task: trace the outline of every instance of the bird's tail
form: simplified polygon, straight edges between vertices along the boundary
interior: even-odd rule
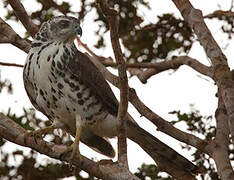
[[[199,168],[192,163],[184,157],[168,146],[156,138],[146,131],[140,127],[134,122],[127,120],[126,125],[127,133],[127,137],[132,140],[136,143],[156,161],[160,159],[168,162],[177,168],[185,170],[194,174],[197,174]]]

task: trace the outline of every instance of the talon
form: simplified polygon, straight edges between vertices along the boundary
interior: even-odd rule
[[[35,143],[38,144],[37,139],[38,138],[42,138],[40,139],[44,138],[41,136],[43,135],[35,132],[32,132],[32,133],[34,140]]]
[[[24,136],[24,144],[27,145],[26,137],[27,133],[25,133]]]
[[[37,134],[32,132],[33,138],[35,143],[38,144],[37,141],[37,136],[36,138]],[[43,138],[40,136],[38,136],[38,138]]]
[[[35,137],[34,131],[33,131],[26,133],[24,136],[24,143],[27,144],[26,140],[28,136],[29,137],[33,136],[34,137],[34,141],[37,145],[37,141]]]
[[[49,133],[51,133],[51,131],[53,131],[56,127],[52,125],[53,126],[51,126],[44,128],[29,132],[24,135],[24,141],[25,145],[27,143],[26,141],[26,137],[28,137],[33,136],[35,143],[38,144],[37,142],[37,138],[44,138],[41,136]]]

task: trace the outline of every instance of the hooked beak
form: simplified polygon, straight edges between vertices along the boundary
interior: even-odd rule
[[[76,30],[77,35],[83,36],[82,35],[82,28],[80,27],[79,26]]]

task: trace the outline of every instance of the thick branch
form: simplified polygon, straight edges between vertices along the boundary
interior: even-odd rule
[[[117,12],[113,9],[109,8],[107,4],[106,0],[99,0],[98,2],[101,8],[103,13],[106,17],[108,21],[110,30],[111,41],[117,65],[119,75],[120,83],[120,101],[117,118],[120,122],[118,138],[118,158],[119,162],[128,167],[127,158],[127,151],[126,134],[125,121],[127,112],[128,104],[128,81],[127,77],[125,61],[124,60],[119,41],[118,30],[118,23]]]
[[[31,46],[31,45],[28,41],[21,38],[7,23],[0,18],[0,43],[10,43],[15,46],[27,53],[28,53]]]
[[[208,76],[212,78],[213,74],[212,73],[212,69],[202,64],[198,61],[188,56],[179,56],[169,61],[165,61],[156,63],[145,63],[135,64],[129,65],[128,63],[127,67],[141,67],[150,68],[137,75],[139,79],[142,83],[146,83],[149,78],[154,75],[167,70],[172,69],[177,69],[182,65],[187,65],[189,66],[198,72],[204,75]]]
[[[199,41],[203,47],[212,64],[213,72],[213,78],[217,85],[222,95],[223,100],[228,114],[229,122],[229,128],[232,136],[232,140],[234,143],[234,110],[233,112],[234,106],[234,82],[231,78],[231,74],[229,66],[228,66],[226,57],[214,39],[211,33],[205,23],[202,14],[200,10],[194,8],[190,2],[186,0],[172,0],[180,11],[185,20],[197,36]]]
[[[212,36],[211,32],[210,31],[206,25],[203,18],[202,12],[199,10],[194,8],[190,2],[191,1],[185,0],[172,0],[176,6],[180,11],[185,21],[186,21],[197,36],[199,41],[205,50],[206,54],[210,58],[212,65],[216,66],[222,64],[227,66],[227,61],[225,56],[222,52],[221,49],[216,42]]]
[[[228,118],[227,113],[220,93],[218,93],[219,99],[218,107],[215,114],[217,125],[216,132],[216,136],[215,140],[212,141],[208,148],[211,153],[210,153],[216,164],[217,169],[221,179],[226,180],[230,180],[234,179],[234,173],[229,158],[229,137]]]
[[[29,32],[32,37],[38,32],[38,29],[37,25],[32,22],[32,20],[28,15],[23,5],[21,4],[19,0],[8,0],[8,1],[13,9],[14,11],[14,12],[18,18],[24,26],[27,31],[28,32]]]
[[[19,125],[12,120],[8,118],[1,113],[0,114],[0,136],[11,142],[27,147],[29,147],[35,150],[52,158],[54,158],[60,160],[61,155],[64,150],[65,150],[66,146],[60,145],[56,145],[52,143],[47,142],[41,139],[36,139],[36,143],[34,137],[26,136],[25,135],[26,131]],[[117,164],[103,164],[97,163],[83,156],[79,159],[74,159],[73,164],[74,165],[95,176],[99,178],[105,179],[108,180],[116,180],[123,179],[127,180],[130,179],[134,179],[138,180],[138,178],[134,175],[130,173],[127,169],[119,167]],[[64,161],[69,162],[70,157],[69,153],[63,156],[62,156],[61,160]]]
[[[229,129],[232,136],[232,140],[234,144],[234,110],[233,112],[234,106],[234,82],[231,77],[231,73],[228,65],[227,60],[220,47],[219,47],[205,23],[202,14],[200,10],[194,8],[191,3],[187,0],[172,0],[180,11],[185,20],[197,36],[199,41],[203,47],[212,64],[213,72],[213,78],[217,85],[219,89],[220,96],[219,97],[219,102],[221,101],[225,104],[225,108],[222,108],[222,111],[216,111],[220,114],[217,117],[217,127],[219,122],[219,128],[229,125]],[[226,147],[222,146],[221,149],[224,150],[224,154],[220,153],[214,155],[217,163],[221,158],[225,158],[222,162],[227,165],[226,160],[227,154],[225,154],[225,149]],[[227,176],[226,172],[232,176],[228,177],[233,179],[233,170],[229,171],[229,166],[227,166],[228,171],[227,171],[223,174],[222,174],[223,168],[221,165],[218,169],[218,173]],[[220,128],[220,133],[217,137],[217,141],[220,141],[221,139],[225,140],[227,134],[226,130],[222,132]],[[226,116],[230,123],[225,125],[223,121]],[[225,115],[226,110],[228,116]],[[221,137],[221,133],[224,133],[222,136]]]

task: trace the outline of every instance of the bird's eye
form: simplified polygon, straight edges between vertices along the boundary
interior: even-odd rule
[[[67,28],[69,25],[69,21],[65,20],[61,20],[59,23],[59,26],[62,28]]]

